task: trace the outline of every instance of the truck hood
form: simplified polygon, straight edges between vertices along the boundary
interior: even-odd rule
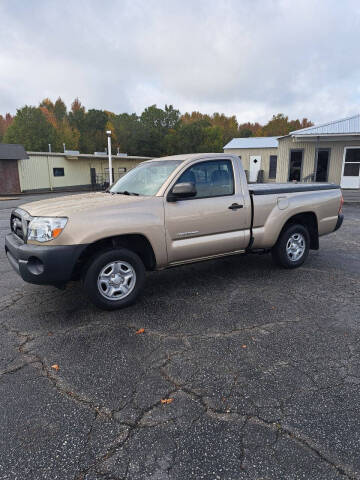
[[[26,211],[32,216],[40,216],[71,217],[72,215],[92,210],[105,208],[104,209],[115,206],[130,206],[130,204],[139,203],[150,197],[132,196],[117,194],[113,194],[102,192],[97,192],[95,193],[88,193],[65,196],[42,200],[21,205],[20,208]]]

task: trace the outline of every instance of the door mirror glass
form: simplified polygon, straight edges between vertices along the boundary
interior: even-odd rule
[[[196,189],[194,183],[190,182],[184,182],[182,183],[177,183],[172,189],[168,196],[168,201],[174,201],[179,200],[184,198],[188,198],[196,196]]]

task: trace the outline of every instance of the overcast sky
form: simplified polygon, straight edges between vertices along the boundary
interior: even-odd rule
[[[282,112],[293,118],[306,117],[316,122],[324,122],[360,112],[360,0],[177,0],[112,0],[0,0],[0,113],[11,112],[26,104],[37,105],[45,96],[55,100],[60,95],[68,106],[77,95],[87,108],[107,109],[116,112],[141,112],[146,106],[172,104],[183,112],[195,110],[208,113],[219,112],[236,115],[239,121],[254,121],[265,122],[275,113]]]

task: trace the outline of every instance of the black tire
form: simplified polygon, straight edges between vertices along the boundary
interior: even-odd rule
[[[119,249],[108,250],[100,253],[92,258],[88,264],[83,276],[83,287],[90,300],[98,307],[105,310],[114,310],[126,307],[134,302],[139,295],[144,285],[145,279],[145,268],[143,262],[137,254],[125,248],[117,248]],[[106,284],[99,279],[100,272],[113,262],[116,266],[120,265],[122,269],[128,265],[132,268],[128,270],[128,276],[132,275],[131,280],[124,281],[126,271],[115,272],[113,267],[108,267],[105,276],[110,279],[105,282],[119,282],[126,283],[126,289],[128,281],[130,286],[129,289],[131,291],[122,298],[116,298],[117,294],[120,297],[124,294],[119,291],[113,294],[111,299],[106,294],[107,290],[105,290]],[[121,289],[121,284],[114,284],[114,289]],[[117,274],[119,278],[109,278],[111,275],[115,277]]]
[[[310,234],[306,227],[300,224],[293,224],[285,228],[281,233],[276,244],[271,251],[274,262],[282,267],[290,269],[297,268],[303,264],[308,256],[310,245]],[[299,258],[295,258],[297,257],[296,253],[288,251],[289,243],[292,239],[296,241],[300,248],[303,252]]]

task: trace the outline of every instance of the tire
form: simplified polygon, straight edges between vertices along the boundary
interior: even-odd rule
[[[271,251],[274,262],[282,267],[290,269],[297,268],[303,264],[308,256],[310,245],[310,234],[306,227],[300,224],[293,224],[285,228],[281,233],[276,244]]]
[[[114,310],[126,307],[134,302],[137,298],[142,290],[145,280],[145,268],[143,262],[137,254],[127,249],[121,248],[102,252],[91,259],[84,273],[83,280],[83,287],[90,300],[98,307],[105,310]]]

